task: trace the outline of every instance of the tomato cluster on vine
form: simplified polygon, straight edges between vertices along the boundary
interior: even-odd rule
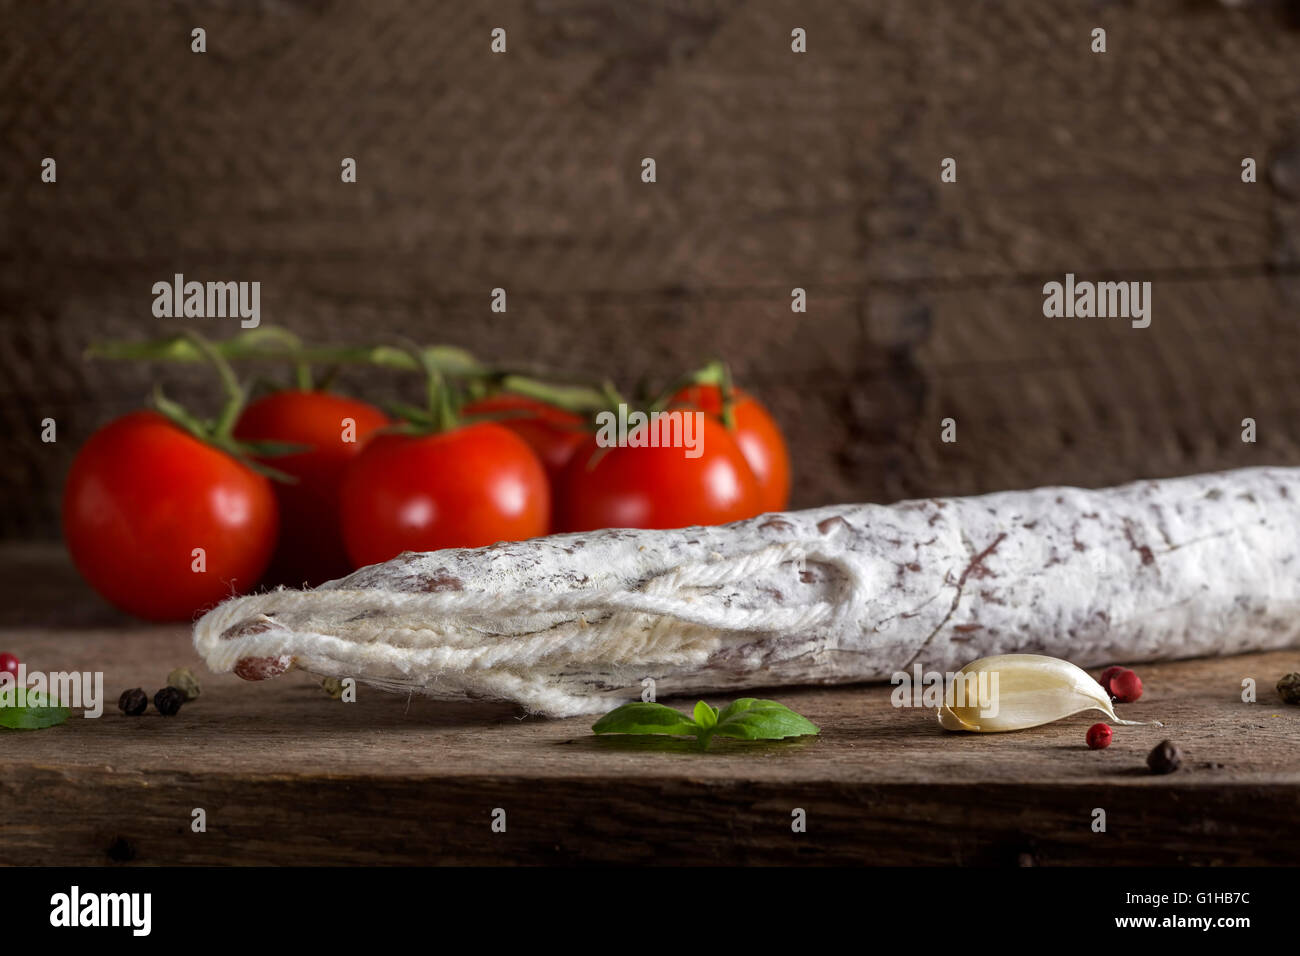
[[[228,597],[262,586],[310,587],[406,552],[481,547],[497,542],[610,527],[670,528],[731,522],[786,507],[790,489],[790,458],[780,427],[754,395],[733,386],[726,368],[717,362],[684,377],[644,407],[655,412],[691,414],[698,425],[694,450],[645,442],[608,443],[594,427],[599,413],[623,402],[613,387],[564,384],[483,366],[466,353],[445,347],[308,349],[286,332],[266,328],[215,344],[191,334],[161,341],[100,346],[91,353],[115,358],[210,362],[221,378],[227,399],[215,420],[198,419],[157,392],[154,410],[134,412],[103,426],[79,449],[64,489],[64,536],[76,567],[101,596],[131,614],[154,620],[188,619]],[[422,372],[426,382],[424,404],[380,407],[312,384],[310,366],[352,362]],[[231,361],[256,358],[289,361],[298,369],[296,383],[249,402]]]

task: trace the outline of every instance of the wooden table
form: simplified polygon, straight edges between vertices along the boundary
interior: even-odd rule
[[[1090,752],[1082,744],[1089,714],[1016,735],[953,735],[939,730],[932,712],[891,707],[889,686],[767,691],[821,725],[821,737],[770,743],[716,742],[708,754],[671,739],[596,738],[587,718],[543,721],[491,703],[451,705],[394,697],[362,687],[356,704],[334,701],[303,673],[259,685],[205,672],[198,664],[185,626],[147,626],[120,619],[80,584],[56,547],[1,548],[0,648],[14,651],[35,670],[103,670],[108,704],[102,717],[35,733],[0,732],[0,864],[344,864],[735,863],[768,864],[1281,864],[1300,859],[1300,709],[1280,703],[1273,686],[1280,674],[1300,668],[1300,651],[1142,666],[1147,693],[1121,712],[1132,719],[1162,719],[1166,727],[1119,727],[1108,751]],[[121,690],[139,685],[152,693],[179,664],[194,667],[204,694],[174,717],[124,718],[114,705]],[[1184,770],[1160,778],[1145,771],[1145,755],[1163,736],[1177,741],[1187,754]],[[1242,703],[1241,682],[1249,676],[1258,684],[1258,703]],[[806,833],[791,830],[794,809],[806,810]],[[1094,808],[1106,811],[1106,833],[1093,832]],[[206,812],[206,832],[192,832],[194,809]],[[505,810],[505,833],[491,828],[495,809]]]

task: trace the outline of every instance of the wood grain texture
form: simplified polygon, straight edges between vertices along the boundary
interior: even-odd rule
[[[0,416],[13,448],[0,463],[0,537],[56,534],[58,488],[75,448],[97,425],[145,399],[154,381],[146,370],[83,363],[89,341],[176,330],[150,318],[150,285],[173,274],[263,282],[264,318],[316,338],[351,342],[400,335],[467,345],[489,356],[661,380],[713,353],[725,354],[785,422],[798,459],[795,506],[1063,482],[1088,485],[1243,464],[1297,464],[1290,319],[1300,301],[1300,36],[1292,2],[1227,5],[1179,0],[1084,4],[1056,0],[698,3],[523,0],[491,5],[266,0],[240,4],[0,0],[0,123],[7,145],[0,160]],[[1065,273],[1154,281],[1156,318],[1144,333],[1043,321],[1038,288]],[[158,372],[181,398],[200,402],[216,394],[186,373]],[[1251,413],[1261,421],[1260,446],[1238,447],[1227,424]],[[380,398],[413,384],[360,375],[348,384]],[[958,446],[937,444],[937,412],[962,423]],[[58,444],[41,444],[38,423],[50,415],[61,424]],[[509,54],[489,53],[488,31],[507,27]],[[59,159],[58,185],[38,182],[43,156]],[[791,26],[808,30],[809,54],[789,53]],[[341,157],[358,158],[359,183],[339,183]],[[809,290],[809,314],[788,312],[792,287]],[[508,288],[510,312],[487,311],[492,287]],[[209,54],[189,53],[189,30],[208,29]],[[1109,53],[1089,53],[1089,30],[1108,29]],[[958,184],[939,183],[939,160],[958,159]],[[1240,183],[1241,157],[1259,160],[1260,182]],[[639,182],[641,157],[658,159],[659,183]]]
[[[948,864],[1018,865],[1026,853],[1037,865],[1286,864],[1300,856],[1294,818],[1300,807],[1300,709],[1280,703],[1272,687],[1281,674],[1300,667],[1296,651],[1143,666],[1144,698],[1119,710],[1129,719],[1163,719],[1165,727],[1119,727],[1108,751],[1085,749],[1086,714],[1032,731],[1002,735],[952,735],[939,730],[932,712],[891,707],[889,686],[780,691],[778,697],[822,726],[819,738],[752,744],[719,740],[706,755],[679,741],[594,737],[587,721],[522,719],[508,707],[406,700],[363,689],[354,705],[333,701],[301,673],[260,685],[199,672],[205,693],[176,717],[125,718],[115,710],[42,732],[0,734],[0,864],[450,863],[498,865],[555,863]],[[22,622],[4,617],[0,643],[40,670],[103,670],[109,697],[136,685],[152,691],[174,666],[194,663],[186,627],[64,623],[86,617],[94,602],[50,548],[0,550],[7,605],[27,579],[58,583],[56,603],[32,595]],[[1186,753],[1185,769],[1164,778],[1147,774],[1144,756],[1163,737],[1173,738]],[[1258,703],[1241,702],[1241,681],[1250,676],[1259,686]],[[189,830],[194,807],[207,810],[208,833]],[[808,811],[807,833],[791,832],[792,809]],[[1089,829],[1096,807],[1107,810],[1107,833]],[[491,813],[506,810],[507,832],[491,832]]]

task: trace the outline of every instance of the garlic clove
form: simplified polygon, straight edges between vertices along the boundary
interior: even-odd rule
[[[1107,692],[1082,669],[1064,660],[1033,654],[1010,654],[983,658],[967,664],[946,684],[944,702],[938,713],[939,724],[947,730],[981,732],[1003,732],[1033,728],[1088,710],[1099,710],[1119,725],[1139,725],[1144,722],[1123,720],[1116,715]]]

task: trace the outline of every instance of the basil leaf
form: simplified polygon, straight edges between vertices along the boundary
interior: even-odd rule
[[[707,730],[713,727],[718,721],[718,711],[703,701],[699,701],[695,706],[693,714],[695,724],[701,729]]]
[[[754,740],[761,739],[778,739],[795,736],[819,734],[819,728],[812,722],[776,701],[748,698],[743,698],[733,702],[718,715],[716,726],[712,728],[713,735],[725,737]]]
[[[660,734],[695,737],[700,750],[707,749],[713,736],[753,740],[777,739],[819,733],[818,726],[776,701],[744,698],[732,703],[720,712],[703,701],[696,702],[693,720],[664,705],[640,702],[623,705],[603,717],[592,726],[595,733]]]
[[[49,703],[45,695],[38,692],[27,692],[27,706],[12,704],[0,705],[0,727],[18,730],[43,729],[65,723],[69,718],[71,712],[68,708]]]
[[[656,703],[635,702],[620,706],[598,720],[592,728],[595,733],[650,734],[664,734],[694,736],[700,729],[694,722],[676,710]]]

